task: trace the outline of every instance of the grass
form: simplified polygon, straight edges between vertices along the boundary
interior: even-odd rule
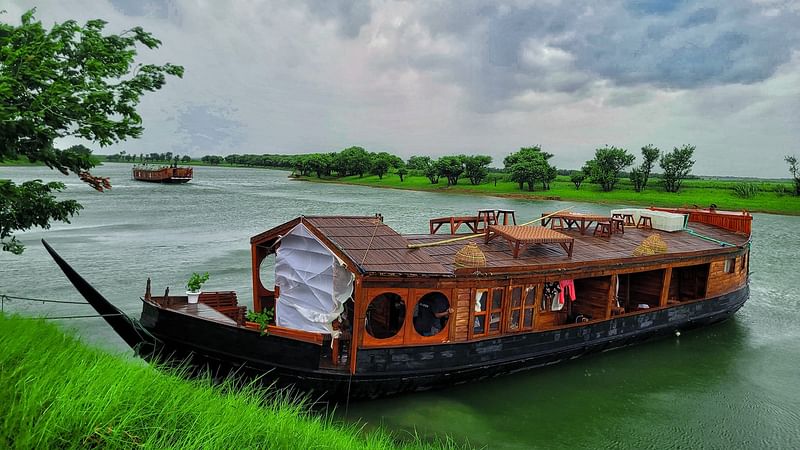
[[[11,160],[6,160],[0,161],[0,166],[44,166],[44,163],[40,162],[30,162],[26,156],[21,156],[17,159]]]
[[[751,196],[743,198],[736,194],[736,186],[741,185],[742,180],[686,179],[679,193],[666,193],[656,181],[651,179],[647,189],[641,192],[635,192],[631,183],[626,179],[621,180],[612,192],[603,192],[599,186],[585,181],[577,190],[567,176],[559,176],[548,191],[542,191],[538,185],[536,191],[519,190],[518,185],[513,182],[498,180],[496,184],[492,181],[478,185],[471,185],[467,179],[460,179],[458,185],[448,187],[442,178],[438,184],[431,184],[428,179],[422,176],[406,176],[402,183],[397,175],[385,175],[382,180],[376,176],[329,178],[303,177],[307,181],[341,183],[376,187],[452,193],[490,195],[505,197],[514,197],[602,203],[616,203],[670,207],[699,205],[703,208],[715,203],[719,209],[730,210],[742,210],[793,215],[800,215],[800,197],[789,195],[792,191],[793,187],[790,181],[749,181],[753,186]]]
[[[336,423],[328,416],[311,412],[307,403],[282,391],[254,387],[234,388],[233,383],[213,384],[208,380],[187,380],[174,371],[164,371],[88,347],[71,335],[40,319],[33,320],[0,314],[0,448],[272,448],[312,448],[371,449],[455,447],[449,439],[426,444],[413,435],[402,441],[384,431],[362,432],[358,426]]]

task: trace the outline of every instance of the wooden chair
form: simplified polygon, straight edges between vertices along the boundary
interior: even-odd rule
[[[502,225],[509,225],[509,216],[513,225],[516,225],[515,210],[509,209],[498,209],[496,215],[496,224],[500,224],[500,217],[502,214]]]
[[[611,225],[612,233],[617,233],[624,234],[624,221],[622,218],[612,217],[611,221]]]
[[[652,229],[652,222],[651,217],[645,215],[641,215],[638,222],[636,225],[637,228],[648,229]]]
[[[611,237],[612,232],[612,228],[611,221],[609,220],[607,221],[598,221],[595,227],[593,235],[603,237]]]

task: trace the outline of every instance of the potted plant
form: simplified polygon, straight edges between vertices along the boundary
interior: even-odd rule
[[[190,304],[198,302],[199,295],[201,294],[201,288],[202,284],[206,282],[209,278],[209,273],[207,272],[202,275],[196,272],[192,274],[187,283],[187,289],[188,289],[186,293]]]

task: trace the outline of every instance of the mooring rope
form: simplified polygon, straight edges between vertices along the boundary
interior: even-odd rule
[[[718,244],[722,246],[727,246],[736,247],[736,245],[723,241],[717,239],[709,236],[704,235],[695,231],[688,227],[685,227],[684,230],[691,235],[695,236],[699,238],[713,242]]]
[[[54,316],[32,317],[20,317],[20,319],[25,320],[41,320],[39,319],[48,320],[68,319],[91,318],[97,318],[117,316],[123,316],[126,314],[116,313],[114,314],[107,314],[101,315],[97,314],[93,315],[88,315],[66,316]]]
[[[4,294],[0,294],[0,297],[5,300],[17,300],[38,302],[45,303],[71,304],[86,305],[90,305],[86,302],[81,302],[60,300],[44,299],[15,296]]]

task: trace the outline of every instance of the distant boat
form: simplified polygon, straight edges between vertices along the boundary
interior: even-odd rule
[[[193,176],[193,168],[188,167],[166,166],[150,166],[144,165],[142,166],[134,166],[132,170],[132,176],[134,180],[163,183],[185,183],[191,180]]]
[[[181,295],[153,295],[148,281],[140,320],[129,316],[111,304],[45,243],[46,248],[78,290],[126,342],[147,360],[187,361],[220,374],[254,375],[338,398],[372,397],[453,385],[568,360],[584,354],[620,347],[729,319],[747,301],[748,295],[751,214],[699,209],[618,209],[607,215],[551,212],[527,224],[517,226],[511,210],[481,210],[478,215],[431,219],[431,235],[401,235],[384,223],[382,217],[302,216],[251,238],[253,310],[274,312],[261,324],[246,320],[246,305],[239,305],[235,292],[203,292],[196,304]],[[440,223],[452,226],[450,238],[434,235]],[[454,235],[460,224],[467,224],[474,234]],[[266,282],[264,268],[274,266],[274,282]],[[275,263],[262,267],[270,256]]]

